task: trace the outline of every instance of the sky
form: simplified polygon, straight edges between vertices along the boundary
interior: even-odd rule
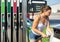
[[[60,0],[46,0],[48,5],[52,5],[59,4],[60,2]]]

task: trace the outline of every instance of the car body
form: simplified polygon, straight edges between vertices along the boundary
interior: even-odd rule
[[[27,22],[27,28],[31,28],[32,24],[33,21],[27,18],[26,24]]]
[[[60,24],[56,24],[58,25],[53,26],[53,31],[55,31],[51,34],[50,41],[51,42],[60,42]]]

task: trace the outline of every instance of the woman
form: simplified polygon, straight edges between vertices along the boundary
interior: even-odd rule
[[[48,36],[42,32],[45,27],[51,34],[52,30],[50,27],[49,22],[49,17],[51,13],[51,7],[49,6],[43,6],[41,9],[41,10],[34,20],[33,23],[32,28],[29,35],[30,41],[31,42],[35,42],[39,37],[40,39],[36,42],[42,42],[41,38],[42,40],[42,37],[45,38]]]

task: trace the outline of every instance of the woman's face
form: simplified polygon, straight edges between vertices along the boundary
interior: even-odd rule
[[[51,12],[51,10],[48,10],[43,13],[47,16],[50,16]]]

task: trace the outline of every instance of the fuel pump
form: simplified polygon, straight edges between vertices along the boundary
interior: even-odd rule
[[[17,29],[16,34],[17,42],[21,42],[19,40],[19,34],[20,36],[19,32],[19,27],[20,29],[19,24],[20,26],[19,22],[20,24],[19,19],[19,0],[17,0]]]
[[[13,36],[14,34],[13,38],[13,42],[17,42],[16,34],[17,30],[17,0],[14,0],[13,3],[13,24],[14,22],[13,27],[13,33],[14,31]]]
[[[5,0],[5,39],[4,37],[5,41],[6,42],[8,42],[7,30],[7,0]]]
[[[11,0],[11,42],[13,42],[13,0]]]
[[[4,42],[5,41],[4,37],[5,39],[5,0],[1,0],[1,42]]]
[[[1,0],[0,1],[0,42],[1,42]]]
[[[9,41],[10,42],[11,42],[11,0],[7,0],[7,34]]]

